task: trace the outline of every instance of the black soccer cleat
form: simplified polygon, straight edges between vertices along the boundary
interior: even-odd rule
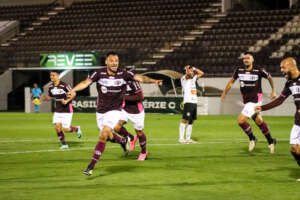
[[[84,174],[88,176],[92,175],[92,171],[94,170],[89,167],[87,167],[86,170],[83,171],[83,175]]]
[[[120,143],[121,146],[124,152],[124,156],[128,156],[129,151],[128,148],[128,137],[123,138],[125,139],[125,142],[124,143]]]

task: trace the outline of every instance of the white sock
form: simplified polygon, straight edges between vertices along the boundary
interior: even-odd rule
[[[184,140],[185,130],[186,124],[182,123],[180,123],[179,131],[180,133],[180,140]]]
[[[192,129],[192,125],[188,124],[190,125],[187,125],[186,132],[186,140],[190,140],[191,138]]]

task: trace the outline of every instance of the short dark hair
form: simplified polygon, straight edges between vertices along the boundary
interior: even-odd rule
[[[106,58],[110,56],[110,55],[117,56],[119,55],[115,52],[113,51],[111,51],[106,54]]]
[[[60,74],[60,71],[58,70],[50,70],[50,74],[52,72],[59,74]]]

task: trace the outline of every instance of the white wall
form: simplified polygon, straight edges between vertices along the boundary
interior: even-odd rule
[[[1,81],[0,88],[0,110],[7,110],[7,103],[8,93],[12,91],[12,71],[8,70],[7,71],[3,73],[0,77],[0,83]]]

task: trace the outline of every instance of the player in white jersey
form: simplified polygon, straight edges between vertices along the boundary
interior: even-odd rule
[[[197,100],[198,102],[197,94],[196,81],[204,74],[201,70],[196,68],[189,65],[188,65],[186,66],[185,67],[185,74],[181,79],[182,90],[184,94],[184,105],[183,114],[179,129],[180,134],[179,141],[180,144],[186,144],[193,143],[193,140],[191,140],[192,127],[193,123],[197,118]],[[185,133],[186,131],[186,139],[184,139]]]

